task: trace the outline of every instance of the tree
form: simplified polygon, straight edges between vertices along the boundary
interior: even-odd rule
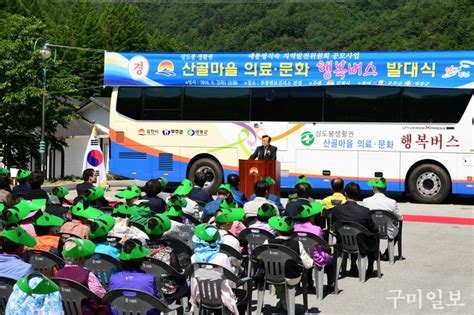
[[[0,138],[4,151],[4,163],[10,166],[25,167],[29,161],[31,156],[38,158],[38,148],[40,137],[42,102],[43,91],[42,86],[42,70],[45,66],[38,52],[33,52],[33,43],[43,32],[45,25],[35,18],[28,18],[17,15],[1,13],[0,26],[2,30],[0,34],[0,113],[2,128],[0,128]],[[51,94],[47,94],[46,115],[46,125],[45,132],[47,145],[53,148],[63,144],[60,140],[55,139],[54,134],[58,125],[65,126],[73,117],[73,108],[67,101],[66,91],[72,90],[77,82],[77,77],[69,76],[67,78],[51,76],[47,83],[47,90]],[[58,61],[48,66],[50,73],[55,73],[62,63]]]

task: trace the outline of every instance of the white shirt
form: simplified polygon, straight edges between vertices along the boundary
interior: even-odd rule
[[[244,210],[247,216],[247,217],[252,216],[257,216],[258,208],[260,208],[264,203],[268,203],[272,205],[277,209],[279,209],[278,208],[275,203],[263,197],[255,197],[255,199],[251,201],[246,202],[243,207]]]

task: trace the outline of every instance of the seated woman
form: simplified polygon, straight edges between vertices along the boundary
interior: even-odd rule
[[[195,235],[191,238],[195,244],[194,254],[191,258],[191,263],[210,263],[218,265],[230,270],[232,269],[231,263],[227,255],[220,253],[220,245],[222,242],[219,231],[215,226],[205,223],[198,225],[195,229]],[[222,282],[221,293],[222,301],[225,307],[234,314],[245,314],[245,304],[242,308],[237,306],[237,298],[229,281]],[[191,295],[190,302],[192,305],[191,314],[196,307],[198,307],[200,298],[198,285],[196,280],[192,277],[191,282]]]
[[[129,239],[124,244],[120,253],[120,260],[122,271],[111,275],[109,290],[120,289],[134,289],[143,291],[160,298],[160,295],[158,291],[154,275],[145,273],[141,268],[141,265],[145,257],[149,256],[152,252],[147,248],[142,245],[139,239]],[[155,309],[147,314],[160,314]]]
[[[141,240],[142,244],[146,244],[146,240],[148,240],[148,236],[142,231],[136,227],[131,225],[130,217],[136,215],[136,207],[131,207],[126,204],[121,203],[117,203],[114,208],[112,214],[115,220],[113,229],[110,231],[109,235],[112,236],[124,238],[131,238]]]
[[[258,208],[257,215],[257,221],[249,226],[249,228],[256,228],[260,229],[265,230],[275,235],[276,231],[269,226],[268,221],[271,217],[276,216],[278,215],[278,211],[276,207],[273,205],[269,203],[264,203],[263,205]]]
[[[190,263],[190,258],[188,254],[188,259],[180,261],[177,256],[172,247],[169,246],[169,242],[162,239],[163,234],[171,228],[171,221],[165,214],[159,214],[154,217],[150,218],[145,226],[145,229],[150,239],[146,244],[151,251],[150,257],[157,259],[169,265],[179,272],[189,267]],[[176,279],[170,276],[162,276],[161,287],[162,292],[165,296],[169,296],[177,294],[180,294],[188,289],[188,285],[184,276],[182,278]]]
[[[65,262],[65,266],[55,274],[55,278],[63,278],[75,281],[83,285],[88,288],[94,293],[102,299],[106,292],[93,272],[91,272],[83,267],[85,258],[93,254],[95,250],[95,246],[93,241],[76,238],[68,238],[64,243],[62,252]],[[86,315],[93,314],[110,314],[110,307],[96,302],[97,301],[85,299],[81,303],[82,312]]]
[[[109,215],[105,214],[93,220],[92,219],[89,225],[90,227],[89,237],[95,244],[95,253],[99,253],[108,255],[118,260],[119,258],[120,252],[118,248],[107,244],[106,242],[108,233],[112,230],[114,223],[114,218]]]
[[[37,243],[34,249],[42,250],[51,252],[57,255],[59,255],[58,249],[59,247],[60,236],[54,235],[53,228],[64,224],[64,220],[62,218],[43,212],[42,215],[33,222],[36,234],[36,239]]]

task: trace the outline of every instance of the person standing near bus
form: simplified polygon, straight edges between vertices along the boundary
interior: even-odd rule
[[[262,135],[262,145],[256,148],[255,152],[249,157],[249,160],[254,160],[258,158],[258,160],[276,160],[277,147],[270,145],[271,139],[272,138],[268,135],[264,135],[263,137]]]

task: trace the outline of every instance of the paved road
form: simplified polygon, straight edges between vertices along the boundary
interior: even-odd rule
[[[368,314],[441,314],[447,313],[468,314],[474,312],[474,227],[474,208],[472,200],[468,199],[459,204],[450,204],[434,205],[400,202],[399,207],[407,219],[404,223],[403,236],[403,254],[405,259],[391,265],[387,262],[382,262],[382,278],[371,278],[365,283],[360,283],[357,278],[344,278],[339,280],[340,295],[329,294],[321,301],[316,300],[314,293],[309,295],[310,313],[345,314],[361,313]],[[452,224],[417,222],[409,220],[415,218],[422,221],[427,217],[442,217],[440,221],[447,217],[465,218],[465,224]],[[276,313],[276,297],[266,291],[264,314]],[[302,296],[298,295],[296,301],[298,314],[302,314]],[[107,193],[107,197],[113,201],[117,188]],[[256,303],[256,291],[254,291],[254,303]]]

